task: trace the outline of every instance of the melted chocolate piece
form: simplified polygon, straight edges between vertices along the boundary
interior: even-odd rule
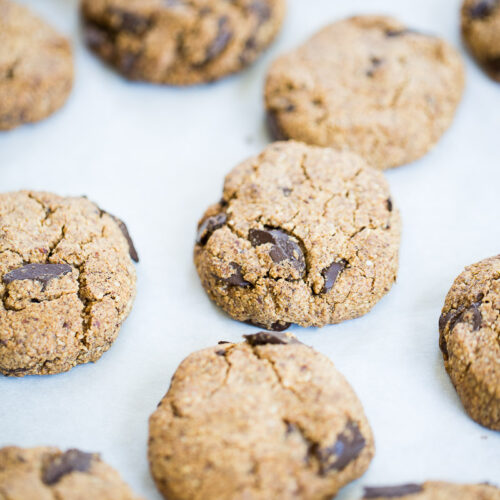
[[[485,19],[489,17],[493,12],[499,3],[498,0],[480,0],[473,6],[469,10],[469,17],[472,19]]]
[[[279,229],[250,229],[248,236],[249,240],[254,247],[269,243],[273,244],[268,254],[276,264],[287,260],[302,276],[305,271],[305,259],[302,251],[299,245],[285,232]]]
[[[252,284],[244,279],[242,273],[242,268],[239,264],[232,262],[230,265],[234,272],[229,278],[219,278],[223,281],[229,285],[233,286],[244,287],[244,288],[252,286]]]
[[[207,242],[210,237],[215,231],[223,226],[227,222],[227,217],[225,213],[221,213],[214,216],[209,217],[203,221],[199,227],[197,235],[196,242],[199,245],[204,246]]]
[[[277,111],[268,110],[266,117],[266,122],[269,133],[272,140],[277,141],[285,141],[289,139],[289,136],[285,133],[280,124],[278,119],[278,115]]]
[[[129,248],[129,254],[132,260],[137,263],[139,262],[139,257],[136,249],[127,227],[125,223],[121,220],[115,216],[109,214],[115,221],[118,225],[122,233],[127,241]]]
[[[363,499],[382,498],[389,498],[400,497],[404,496],[418,493],[423,491],[422,485],[417,484],[406,484],[402,485],[389,487],[365,487],[364,495]]]
[[[392,212],[393,208],[393,203],[391,198],[388,198],[386,201],[387,210],[390,212]]]
[[[329,266],[322,271],[322,275],[325,281],[321,293],[327,293],[334,285],[339,275],[346,267],[348,263],[344,258],[338,262],[334,262]]]
[[[61,455],[54,457],[44,466],[42,474],[42,480],[44,484],[49,485],[56,484],[60,479],[66,475],[76,471],[81,472],[88,472],[90,468],[93,456],[91,453],[85,453],[75,449],[71,449]]]
[[[222,53],[229,43],[233,36],[233,33],[230,27],[229,19],[227,16],[223,16],[218,19],[218,29],[216,37],[208,47],[206,51],[204,60],[194,66],[199,67],[206,65],[212,61]]]
[[[253,0],[248,6],[247,8],[249,12],[255,14],[258,18],[258,24],[259,26],[271,18],[271,9],[269,5],[265,2],[261,0]]]
[[[133,33],[139,35],[143,35],[151,25],[151,21],[147,18],[141,16],[136,13],[131,12],[126,10],[114,7],[108,7],[108,14],[113,18],[117,18],[119,23],[119,29]]]
[[[287,329],[291,326],[291,323],[278,321],[269,326],[269,327],[263,323],[255,322],[249,320],[244,322],[247,323],[247,324],[268,330],[272,331],[279,332],[283,331]]]
[[[277,345],[303,344],[290,334],[278,333],[259,332],[255,334],[245,335],[243,336],[246,340],[249,345],[254,346],[266,345],[270,344]]]
[[[32,264],[27,264],[4,275],[3,282],[6,284],[21,280],[31,280],[40,282],[42,285],[42,291],[44,291],[51,280],[62,276],[72,272],[72,267],[67,264],[42,264],[34,263]]]
[[[337,436],[337,441],[330,447],[321,449],[317,447],[314,452],[320,464],[320,474],[325,475],[332,470],[342,471],[350,462],[357,458],[366,445],[366,442],[357,425],[355,422],[350,421],[346,426],[343,432]]]

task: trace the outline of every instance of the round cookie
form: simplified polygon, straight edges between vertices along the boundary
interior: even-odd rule
[[[291,334],[263,332],[246,336],[246,343],[225,343],[193,353],[184,360],[175,373],[169,390],[150,419],[149,458],[152,474],[161,493],[170,500],[181,500],[286,499],[320,500],[332,497],[341,487],[364,473],[374,454],[373,437],[361,405],[352,389],[328,358],[299,342]]]
[[[463,36],[471,52],[492,78],[500,82],[500,0],[465,0],[462,7],[461,18]]]
[[[72,53],[69,41],[24,7],[18,5],[8,0],[0,0],[0,130],[12,129],[22,124],[39,121],[50,115],[64,104],[71,90],[73,82],[73,64]]]
[[[464,69],[459,54],[445,41],[410,30],[395,19],[376,16],[360,16],[347,19],[327,26],[299,48],[278,58],[269,69],[265,89],[265,98],[271,132],[278,139],[295,139],[311,144],[351,150],[361,155],[373,166],[382,169],[398,166],[416,160],[430,150],[449,126],[461,97],[464,85]]]
[[[96,500],[140,500],[123,481],[116,471],[101,460],[98,454],[85,453],[74,449],[63,452],[56,448],[42,447],[27,449],[12,446],[0,449],[0,498],[15,500],[20,499],[57,500],[80,500],[84,498]]]
[[[281,26],[285,11],[285,0],[238,0],[229,2],[224,0],[132,0],[83,0],[81,9],[87,45],[97,54],[127,78],[164,84],[187,85],[212,81],[240,70],[254,61],[263,50],[271,43]]]
[[[467,268],[458,276],[447,295],[439,322],[440,339],[439,343],[443,356],[445,367],[467,412],[472,419],[486,427],[500,431],[500,256],[486,259]]]
[[[388,185],[382,173],[370,167],[356,154],[315,147],[290,141],[272,144],[259,155],[240,164],[227,176],[221,201],[208,209],[200,222],[194,253],[194,260],[203,286],[211,298],[233,318],[272,330],[284,329],[291,323],[307,326],[322,326],[361,316],[370,310],[391,287],[396,278],[400,232],[399,214],[391,199]]]
[[[429,481],[422,484],[407,484],[398,486],[386,487],[366,487],[363,499],[371,499],[386,500],[393,499],[416,500],[500,500],[500,490],[492,485],[484,484],[478,484],[470,485],[441,482],[433,482]]]
[[[129,313],[134,299],[136,276],[131,257],[137,261],[137,255],[123,222],[102,210],[85,198],[65,198],[46,192],[24,192],[0,193],[0,374],[17,376],[58,373],[68,370],[77,364],[95,361],[108,349],[116,338],[121,325]]]

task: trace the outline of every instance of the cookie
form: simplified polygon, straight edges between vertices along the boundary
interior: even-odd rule
[[[285,329],[291,322],[303,326],[322,326],[361,316],[370,310],[391,287],[396,278],[400,232],[399,214],[392,201],[388,185],[382,173],[370,167],[356,154],[289,141],[272,144],[259,155],[238,165],[226,178],[221,201],[208,209],[200,222],[194,253],[194,261],[203,286],[211,298],[233,318],[272,330]]]
[[[492,78],[500,83],[500,0],[465,0],[462,7],[461,18],[462,31],[463,37],[470,50],[473,55]]]
[[[482,261],[466,268],[456,279],[447,295],[439,322],[440,339],[439,343],[443,356],[445,367],[468,414],[477,422],[492,429],[500,430],[500,264],[500,255]]]
[[[27,449],[12,446],[0,449],[0,498],[12,500],[80,500],[84,498],[96,500],[140,500],[123,481],[116,471],[101,460],[98,454],[87,453],[74,449],[63,452],[56,448],[42,447]]]
[[[426,482],[422,484],[409,484],[387,487],[366,487],[363,499],[376,499],[381,500],[392,499],[425,500],[500,500],[500,490],[493,486],[487,484],[467,485],[439,482]]]
[[[261,332],[247,337],[243,343],[226,343],[191,354],[181,363],[174,376],[169,390],[150,419],[149,436],[149,458],[152,474],[161,493],[170,500],[288,499],[320,500],[332,497],[341,487],[364,473],[374,454],[373,437],[361,405],[352,389],[328,358],[299,342],[290,334]]]
[[[188,85],[212,81],[238,71],[252,63],[274,38],[282,23],[285,10],[285,0],[239,0],[235,1],[219,0],[153,0],[146,2],[139,0],[83,0],[81,10],[83,19],[86,42],[93,51],[127,78],[163,84]]]
[[[8,130],[23,124],[39,121],[49,116],[64,104],[71,90],[73,82],[73,60],[70,42],[26,8],[6,0],[0,0],[0,130]]]
[[[132,259],[139,260],[124,223],[84,198],[66,198],[49,193],[24,191],[0,194],[0,373],[4,375],[52,374],[66,371],[78,364],[98,360],[116,338],[121,325],[130,312],[135,294],[136,277]]]
[[[418,159],[432,148],[451,123],[464,88],[464,70],[459,54],[445,41],[410,30],[395,19],[377,16],[359,16],[340,21],[326,27],[297,49],[278,58],[269,69],[265,89],[265,98],[271,130],[276,139],[296,139],[310,144],[351,150],[363,156],[372,166],[382,169],[399,166]]]

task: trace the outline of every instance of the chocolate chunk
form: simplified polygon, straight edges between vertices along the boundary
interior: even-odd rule
[[[342,433],[338,435],[337,440],[332,447],[324,448],[316,448],[314,452],[320,464],[320,474],[325,475],[332,470],[342,471],[350,462],[357,458],[366,445],[366,442],[357,425],[355,422],[350,421],[346,426]]]
[[[238,264],[233,262],[229,264],[234,271],[234,273],[228,278],[219,278],[227,284],[233,286],[244,287],[244,288],[252,286],[252,284],[244,279],[242,273],[242,267]]]
[[[302,276],[305,271],[305,260],[304,255],[299,245],[285,232],[279,229],[250,229],[248,236],[249,240],[254,247],[269,243],[273,244],[268,254],[276,264],[287,260]]]
[[[118,225],[122,233],[127,241],[129,248],[129,254],[133,261],[139,262],[139,257],[126,225],[125,223],[115,216],[109,214],[115,221]]]
[[[384,34],[388,37],[397,37],[405,35],[411,32],[407,29],[402,29],[400,30],[387,30]]]
[[[219,356],[223,356],[224,357],[226,353],[226,351],[224,350],[218,350],[214,352],[216,353],[215,354]]]
[[[365,487],[364,495],[364,499],[387,497],[387,498],[400,497],[417,493],[422,492],[423,490],[422,486],[417,484],[406,484],[397,486],[389,487]]]
[[[253,0],[247,8],[249,12],[255,14],[257,17],[259,26],[271,18],[271,9],[269,5],[265,2],[261,0]]]
[[[291,323],[278,321],[272,324],[268,327],[267,325],[257,322],[250,321],[246,321],[247,324],[268,330],[272,331],[279,332],[283,331],[287,329],[291,326]]]
[[[218,344],[220,345],[224,344],[228,344],[232,342],[226,341],[219,341]]]
[[[278,333],[259,332],[259,333],[247,335],[242,336],[245,338],[249,345],[254,346],[266,345],[271,344],[276,345],[299,344],[303,344],[290,334]]]
[[[205,65],[214,60],[218,56],[222,53],[229,43],[233,36],[233,33],[230,27],[229,19],[227,16],[223,16],[218,19],[218,27],[216,37],[208,47],[206,51],[204,60],[196,65],[198,67]]]
[[[218,229],[222,227],[227,221],[227,217],[225,213],[221,213],[214,216],[209,217],[203,221],[199,227],[196,240],[197,244],[202,246],[206,244],[211,235]]]
[[[391,198],[388,198],[386,201],[387,210],[390,212],[392,212],[393,208],[393,203]]]
[[[289,137],[284,131],[281,126],[279,122],[278,115],[277,111],[268,110],[266,117],[266,122],[269,133],[272,140],[277,141],[285,141],[289,139]]]
[[[369,70],[367,70],[366,74],[369,78],[374,76],[377,69],[382,65],[383,61],[381,58],[375,57],[371,57],[371,66]]]
[[[498,5],[498,0],[480,0],[473,6],[469,10],[469,17],[472,19],[484,19],[490,16]]]
[[[42,291],[44,291],[51,280],[62,276],[72,272],[72,267],[67,264],[41,264],[35,263],[33,264],[27,264],[4,275],[3,282],[7,284],[20,280],[31,280],[40,282],[42,285]]]
[[[334,262],[329,266],[322,271],[322,275],[325,281],[321,293],[327,293],[334,285],[339,275],[346,267],[348,263],[345,259],[341,259],[340,261]]]
[[[93,456],[91,453],[85,453],[75,449],[71,449],[61,455],[51,458],[49,462],[44,466],[42,474],[42,481],[47,485],[52,485],[57,483],[64,476],[75,471],[82,472],[88,472],[90,468]]]
[[[151,21],[150,20],[135,13],[118,8],[114,7],[108,7],[108,14],[113,18],[117,18],[119,25],[119,29],[133,33],[139,35],[143,35],[151,25]]]
[[[487,71],[491,73],[494,78],[499,79],[500,77],[500,57],[495,57],[497,58],[492,58],[488,59],[485,63]]]

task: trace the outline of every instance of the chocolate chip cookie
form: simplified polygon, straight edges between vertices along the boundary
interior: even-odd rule
[[[361,405],[352,389],[328,358],[299,342],[288,333],[262,333],[247,335],[244,343],[226,343],[191,354],[181,363],[174,376],[169,390],[150,419],[149,457],[152,474],[161,493],[170,500],[228,500],[237,498],[322,500],[333,496],[342,486],[363,474],[374,455],[373,437]]]
[[[64,104],[71,90],[73,81],[73,64],[72,53],[69,41],[24,7],[18,5],[8,0],[0,0],[0,130],[12,129],[22,124],[39,121],[50,115]]]
[[[500,431],[500,255],[482,261],[466,268],[456,279],[447,296],[439,322],[440,339],[439,343],[443,356],[446,369],[468,414],[477,422],[492,429]]]
[[[84,25],[85,37],[88,45],[94,52],[128,78],[164,84],[186,85],[212,81],[240,70],[254,61],[275,37],[282,23],[285,10],[285,0],[153,0],[146,2],[139,0],[83,0],[81,9]]]
[[[500,0],[465,0],[462,7],[461,19],[462,25],[462,34],[471,52],[492,78],[500,82]]]
[[[380,500],[393,499],[424,500],[500,500],[500,490],[493,486],[487,484],[467,485],[439,482],[426,482],[422,484],[409,484],[387,487],[366,487],[363,499],[376,499]]]
[[[400,232],[400,216],[391,198],[388,185],[382,173],[369,167],[358,155],[289,141],[272,144],[259,155],[238,165],[226,178],[221,201],[210,207],[200,221],[194,254],[195,263],[203,286],[211,298],[233,318],[272,330],[284,329],[291,323],[307,326],[322,326],[357,317],[369,311],[391,287],[396,278]]]
[[[85,198],[65,198],[49,193],[24,191],[0,194],[0,374],[18,376],[33,374],[50,374],[66,371],[78,364],[98,360],[116,338],[121,325],[130,312],[135,294],[136,277],[132,259],[139,260],[124,223],[101,209]]]
[[[0,498],[12,500],[80,500],[84,498],[96,500],[140,500],[123,481],[116,471],[101,460],[98,454],[87,453],[74,449],[63,452],[55,448],[43,447],[27,449],[12,446],[0,449]]]
[[[373,166],[382,169],[403,165],[419,158],[431,149],[449,126],[461,97],[464,85],[464,69],[459,54],[445,41],[413,31],[394,19],[380,16],[358,16],[329,25],[297,49],[278,58],[269,69],[265,90],[265,97],[271,131],[276,139],[296,139],[310,144],[348,149],[361,155]]]

